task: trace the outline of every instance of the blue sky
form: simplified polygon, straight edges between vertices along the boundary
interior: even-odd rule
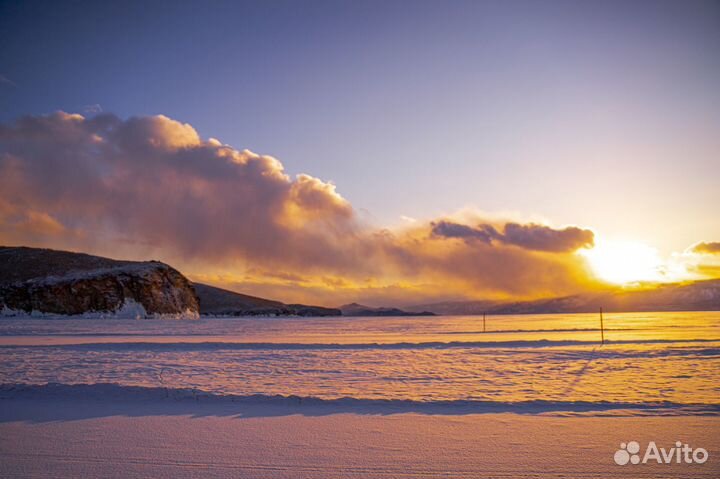
[[[2,2],[0,9],[0,72],[7,81],[0,82],[0,121],[58,110],[81,113],[91,104],[123,117],[162,114],[194,126],[203,137],[216,137],[225,143],[278,157],[290,174],[307,173],[335,183],[339,191],[368,221],[380,225],[399,225],[401,216],[426,219],[468,208],[593,227],[600,235],[644,241],[668,253],[720,235],[720,192],[720,5],[716,2],[517,2],[342,2]]]

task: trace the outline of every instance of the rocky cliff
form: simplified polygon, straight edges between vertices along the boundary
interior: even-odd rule
[[[199,313],[199,303],[191,283],[179,272],[166,264],[154,261],[144,262],[119,261],[89,255],[44,249],[17,247],[0,247],[0,309],[4,315],[29,314],[44,316],[63,315],[79,315],[89,317],[114,317],[133,318],[158,317],[197,318]]]

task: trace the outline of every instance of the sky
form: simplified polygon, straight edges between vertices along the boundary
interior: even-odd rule
[[[197,277],[246,291],[300,299],[341,299],[399,300],[412,294],[430,298],[503,296],[536,297],[592,288],[596,279],[618,281],[697,278],[700,271],[718,272],[714,245],[720,238],[720,17],[718,1],[564,2],[360,1],[166,2],[0,2],[0,156],[6,184],[0,206],[1,241],[137,257],[151,253],[191,271]],[[516,236],[541,234],[565,246],[575,229],[593,233],[567,251]],[[240,155],[244,172],[231,171],[219,180],[207,162]],[[522,257],[503,281],[493,283],[504,254]],[[539,262],[541,280],[519,280],[529,262]],[[146,232],[167,214],[176,221],[155,236]],[[198,200],[180,214],[180,185]],[[477,262],[468,272],[455,274],[465,254]],[[174,166],[137,163],[171,155]],[[141,198],[136,210],[117,211],[118,197],[129,205]],[[327,266],[309,273],[303,255]],[[223,183],[234,175],[249,188]],[[268,269],[280,275],[268,286]],[[331,242],[318,252],[303,248]]]

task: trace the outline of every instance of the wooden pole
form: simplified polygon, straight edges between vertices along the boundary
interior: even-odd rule
[[[486,314],[487,313],[483,312],[483,331],[485,334],[486,330]]]
[[[601,338],[601,344],[604,344],[604,332],[603,315],[603,311],[601,306],[600,309],[600,318]]]

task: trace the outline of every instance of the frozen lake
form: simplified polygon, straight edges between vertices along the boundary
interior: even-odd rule
[[[182,321],[163,320],[3,319],[0,323],[0,383],[11,385],[57,383],[65,385],[112,383],[122,387],[134,386],[190,389],[219,396],[295,396],[325,400],[345,399],[394,401],[398,405],[433,404],[486,407],[498,404],[557,411],[661,408],[675,414],[693,413],[716,414],[720,409],[720,312],[694,312],[690,313],[629,313],[605,315],[606,345],[599,345],[599,322],[597,314],[490,316],[484,333],[482,317],[470,316],[379,318],[241,318]]]

